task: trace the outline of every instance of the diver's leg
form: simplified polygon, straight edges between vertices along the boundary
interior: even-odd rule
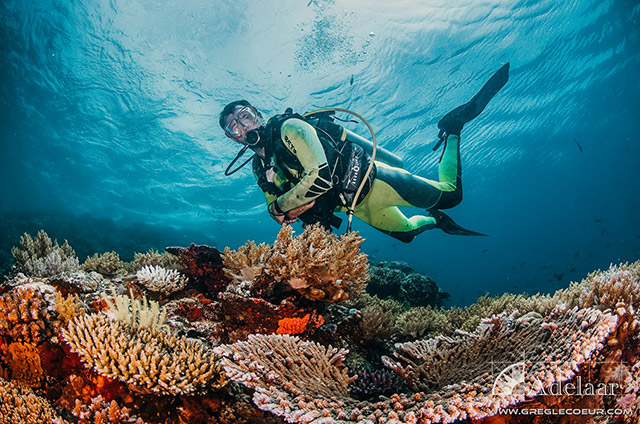
[[[462,196],[461,171],[459,144],[460,138],[455,135],[449,135],[447,139],[439,165],[439,182],[411,174],[404,169],[392,167],[383,163],[377,163],[376,179],[381,180],[392,188],[394,195],[388,197],[387,206],[407,206],[425,209],[443,209],[450,208],[460,203]]]
[[[377,229],[403,242],[410,242],[417,235],[425,231],[436,227],[436,221],[434,217],[428,216],[418,215],[408,218],[399,210],[397,206],[412,206],[405,201],[395,189],[385,182],[376,178],[374,181],[370,191],[363,201],[357,205],[354,211],[355,216]]]

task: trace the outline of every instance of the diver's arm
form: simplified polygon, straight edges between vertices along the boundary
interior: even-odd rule
[[[303,177],[293,188],[277,198],[274,208],[276,211],[287,212],[307,204],[332,189],[331,175],[324,150],[315,130],[311,125],[304,121],[296,118],[291,118],[284,122],[281,129],[281,137],[286,147],[297,157],[304,169]]]

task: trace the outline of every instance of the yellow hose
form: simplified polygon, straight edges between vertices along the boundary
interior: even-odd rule
[[[313,115],[318,113],[335,111],[348,113],[360,119],[368,128],[371,134],[373,146],[371,157],[371,162],[357,191],[353,200],[351,207],[347,209],[348,218],[347,233],[351,231],[351,227],[354,210],[358,199],[362,191],[373,168],[376,155],[377,145],[375,135],[373,129],[366,119],[357,113],[347,109],[341,108],[334,107],[330,108],[324,108],[305,113],[303,116]]]

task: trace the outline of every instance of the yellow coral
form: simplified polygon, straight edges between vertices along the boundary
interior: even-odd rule
[[[70,295],[65,299],[62,294],[58,291],[56,291],[56,299],[55,304],[54,311],[57,312],[64,326],[65,324],[76,316],[84,314],[84,311],[82,303],[77,295],[73,294]]]
[[[157,327],[147,328],[140,327],[134,328],[120,321],[112,320],[101,314],[75,317],[63,333],[64,338],[85,363],[101,375],[139,386],[153,392],[165,394],[187,394],[198,390],[221,387],[226,383],[224,373],[214,354],[203,345],[184,338],[175,336]]]

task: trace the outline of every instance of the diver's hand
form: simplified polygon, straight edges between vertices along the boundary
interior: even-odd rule
[[[311,202],[291,210],[286,213],[287,218],[297,220],[297,217],[313,207],[315,204],[315,200],[311,201]]]
[[[295,222],[299,219],[297,217],[304,213],[315,205],[315,199],[313,201],[307,204],[300,206],[285,213],[284,212],[280,212],[275,200],[269,204],[268,209],[269,213],[273,219],[281,225],[286,224],[290,224]]]

